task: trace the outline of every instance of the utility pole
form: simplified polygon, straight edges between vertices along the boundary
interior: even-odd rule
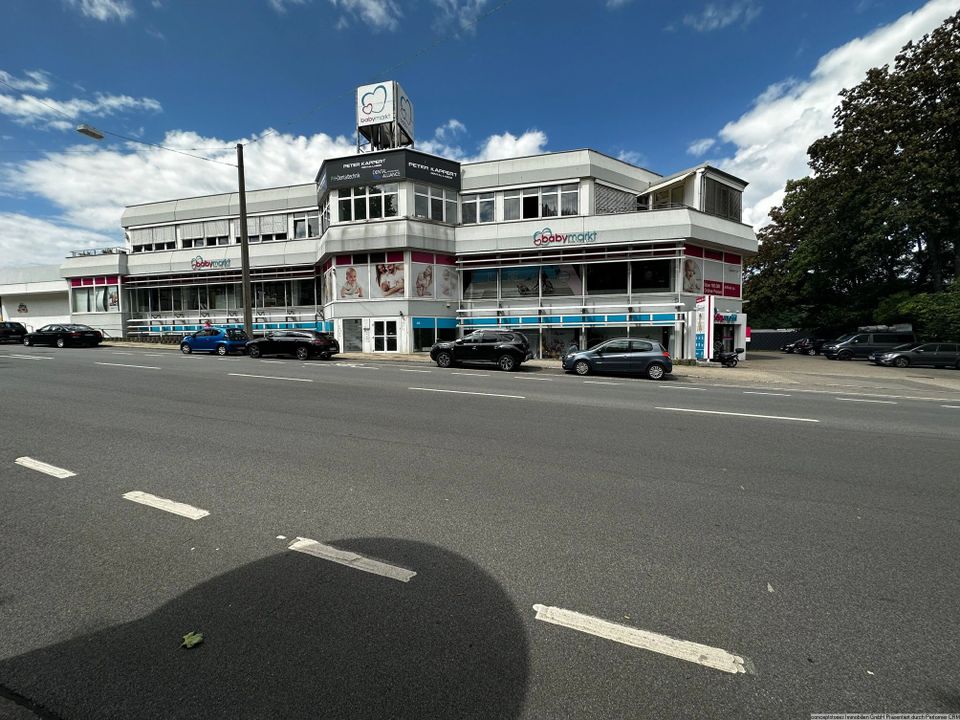
[[[252,316],[252,297],[250,275],[248,231],[246,205],[244,169],[243,152],[243,144],[237,143],[237,160],[239,187],[241,248],[242,284],[243,314],[244,330],[249,339],[253,339]]]

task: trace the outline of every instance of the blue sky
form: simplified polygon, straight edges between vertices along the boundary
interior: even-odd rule
[[[98,143],[74,132],[77,122],[227,163],[234,162],[233,144],[271,133],[246,150],[248,188],[310,182],[324,157],[347,154],[353,145],[355,86],[380,80],[397,79],[414,100],[418,148],[467,160],[591,146],[666,175],[705,159],[749,181],[745,220],[760,226],[787,179],[805,174],[805,150],[811,141],[828,131],[837,91],[860,80],[866,68],[890,62],[905,41],[918,39],[960,8],[960,0],[690,0],[668,3],[645,0],[406,0],[5,0],[0,61],[0,160],[0,267],[59,261],[68,249],[120,244],[119,214],[126,204],[232,190],[237,178],[232,167],[125,141],[111,135]]]

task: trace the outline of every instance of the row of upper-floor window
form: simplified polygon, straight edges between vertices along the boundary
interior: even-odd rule
[[[207,221],[130,230],[129,237],[133,253],[182,249],[192,249],[227,245],[240,243],[241,228],[239,219],[223,219]],[[320,237],[321,232],[320,213],[316,211],[297,213],[248,217],[248,238],[251,243],[255,243]]]

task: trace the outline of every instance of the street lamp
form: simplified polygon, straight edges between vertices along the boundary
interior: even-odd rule
[[[243,153],[243,145],[239,142],[236,147],[237,151],[238,184],[239,188],[241,248],[242,285],[244,328],[245,332],[249,338],[253,338],[252,323],[252,312],[251,301],[252,297],[249,262],[249,246],[245,188]],[[104,133],[87,124],[79,124],[76,128],[77,132],[98,141],[104,139]],[[156,145],[151,146],[165,148]]]

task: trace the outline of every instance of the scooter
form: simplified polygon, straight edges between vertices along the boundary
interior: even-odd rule
[[[743,348],[732,351],[717,351],[711,361],[720,363],[724,367],[736,367],[738,363],[738,355],[744,352]]]

